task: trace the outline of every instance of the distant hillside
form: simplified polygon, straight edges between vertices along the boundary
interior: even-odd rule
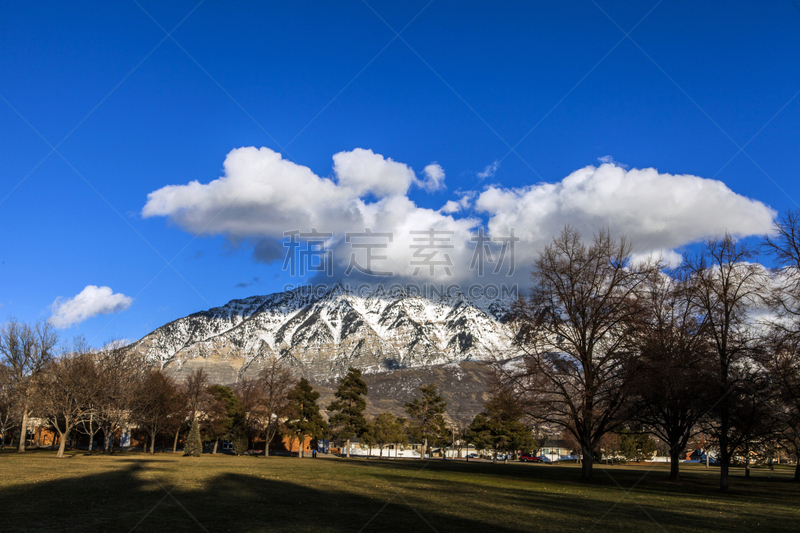
[[[447,404],[447,417],[450,422],[455,422],[462,426],[469,423],[482,409],[491,372],[486,363],[472,362],[463,362],[419,368],[403,369],[363,375],[369,389],[367,412],[372,415],[387,411],[399,416],[406,416],[404,405],[419,396],[419,386],[430,383],[436,383]],[[333,393],[338,385],[338,379],[313,380],[314,387],[321,393],[320,405],[325,408],[334,399]]]

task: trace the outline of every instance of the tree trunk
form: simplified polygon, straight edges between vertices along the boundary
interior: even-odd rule
[[[346,445],[346,458],[350,459],[350,439],[347,439],[346,442],[345,447]]]
[[[727,446],[727,442],[725,442],[725,448],[721,447],[724,445],[720,442],[721,461],[720,480],[720,491],[725,492],[729,489],[729,479],[730,457],[729,453],[726,448]]]
[[[720,404],[719,446],[721,466],[720,475],[720,491],[726,492],[729,487],[730,454],[728,436],[729,426],[729,402],[726,396],[729,391],[728,378],[728,368],[723,357],[721,364],[721,372],[723,388],[722,389],[723,395]]]
[[[800,459],[799,461],[798,459],[797,464],[795,471],[795,475],[793,481],[795,482],[799,482],[800,484]]]
[[[748,478],[750,477],[750,461],[749,446],[749,442],[747,442],[745,446],[745,477]]]
[[[299,435],[298,438],[299,452],[300,452],[299,456],[301,459],[304,458],[304,447],[305,435]]]
[[[593,461],[594,459],[591,453],[586,454],[584,451],[583,456],[581,463],[582,466],[581,471],[580,481],[588,483],[593,481]]]
[[[428,440],[427,438],[424,438],[422,451],[421,452],[421,457],[419,458],[423,459],[425,458],[425,454],[427,450],[427,446]]]
[[[215,439],[214,445],[213,449],[212,454],[213,455],[217,454],[219,439]]]
[[[57,454],[58,459],[59,458],[63,458],[64,456],[65,449],[66,443],[66,434],[61,434],[59,431],[59,446]]]
[[[175,453],[177,452],[177,448],[179,436],[180,429],[179,427],[176,431],[173,446],[173,453]]]
[[[25,451],[26,437],[28,421],[28,399],[26,398],[23,406],[22,421],[20,432],[20,438],[18,446],[18,453],[24,453]]]
[[[154,432],[151,436],[150,449],[150,454],[153,455],[154,455],[155,451],[155,439],[156,435]]]
[[[669,479],[674,482],[679,480],[679,462],[680,452],[676,446],[670,448],[669,452],[670,456],[670,474]]]

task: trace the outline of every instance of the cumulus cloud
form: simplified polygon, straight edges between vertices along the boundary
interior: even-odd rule
[[[408,166],[394,161],[370,150],[358,148],[349,152],[341,152],[334,155],[334,172],[338,179],[338,186],[351,189],[356,196],[362,196],[369,193],[379,197],[405,194],[409,187],[415,182],[416,178],[414,171]]]
[[[469,191],[465,192],[461,191],[455,191],[461,197],[456,201],[448,200],[444,206],[439,211],[446,214],[458,213],[456,212],[467,210],[470,206],[472,201],[477,194],[473,191]]]
[[[451,214],[456,213],[462,210],[462,207],[460,203],[452,200],[448,200],[445,204],[439,211],[445,214]]]
[[[496,160],[491,164],[486,166],[482,172],[478,172],[477,175],[481,180],[494,177],[499,167],[500,162]]]
[[[568,222],[588,235],[600,228],[608,228],[614,236],[625,234],[632,243],[636,254],[660,252],[669,260],[676,260],[673,249],[728,232],[737,237],[770,233],[776,212],[762,203],[737,194],[721,182],[690,175],[676,175],[660,173],[654,168],[628,170],[607,162],[598,167],[588,166],[572,173],[560,182],[541,184],[515,189],[488,187],[477,199],[475,208],[489,215],[489,228],[492,233],[503,233],[514,227],[522,241],[532,243],[537,250],[547,242]]]
[[[372,265],[372,271],[391,272],[396,276],[414,278],[415,262],[434,252],[436,260],[444,260],[445,252],[452,264],[450,282],[465,282],[476,278],[470,267],[476,248],[477,227],[486,226],[490,237],[503,238],[513,234],[521,240],[516,243],[516,271],[523,283],[536,256],[567,223],[576,227],[588,241],[600,229],[609,229],[613,235],[628,235],[637,257],[660,256],[674,264],[680,257],[676,249],[728,231],[738,237],[769,233],[775,212],[764,204],[735,193],[722,182],[695,176],[660,173],[655,169],[626,169],[612,162],[581,168],[556,183],[543,183],[511,189],[493,184],[479,193],[459,193],[437,210],[420,207],[407,196],[414,185],[430,192],[443,186],[444,170],[434,162],[423,168],[421,180],[410,166],[364,149],[334,154],[332,177],[322,177],[266,148],[249,147],[232,150],[224,161],[224,176],[205,184],[195,181],[182,185],[170,185],[150,193],[142,212],[145,217],[164,216],[188,231],[224,236],[231,241],[253,244],[253,258],[268,264],[286,255],[285,232],[315,230],[325,234],[326,249],[331,251],[336,276],[355,263],[363,265],[366,252],[352,243],[373,241],[382,245],[373,255],[385,256],[380,265]],[[430,235],[411,233],[432,229],[452,247],[438,252],[418,248]],[[367,230],[392,233],[392,240],[344,236]],[[432,276],[427,268],[419,268],[418,276],[445,279],[444,268],[437,268]],[[490,240],[493,257],[498,257],[500,243]],[[353,275],[371,269],[350,268]]]
[[[65,299],[60,297],[55,300],[51,306],[52,314],[49,320],[56,328],[67,328],[80,323],[93,316],[123,311],[129,308],[133,299],[121,293],[114,293],[110,287],[104,286],[100,287],[92,285],[88,285],[78,294],[72,298]]]

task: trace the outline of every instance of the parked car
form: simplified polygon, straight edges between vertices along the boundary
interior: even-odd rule
[[[499,452],[496,456],[496,459],[499,461],[505,461],[507,457],[506,454],[500,453]]]
[[[467,458],[472,459],[476,459],[480,458],[480,455],[477,453],[469,453],[467,456]]]
[[[531,454],[524,454],[520,455],[519,460],[522,462],[543,462],[542,458]]]

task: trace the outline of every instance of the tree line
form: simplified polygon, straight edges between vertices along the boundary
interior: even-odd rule
[[[515,347],[523,356],[496,366],[504,394],[495,401],[505,403],[546,427],[559,428],[573,439],[582,455],[581,481],[593,480],[593,464],[609,435],[652,434],[667,444],[671,462],[671,478],[679,479],[679,461],[688,444],[698,437],[718,451],[721,490],[727,490],[732,457],[743,456],[747,466],[754,451],[771,460],[781,451],[796,458],[800,455],[800,212],[790,211],[776,221],[774,231],[753,248],[729,235],[708,240],[696,254],[685,254],[679,267],[668,268],[659,260],[633,260],[630,244],[624,238],[614,239],[605,230],[586,243],[578,231],[568,225],[539,255],[531,271],[532,289],[514,304]],[[756,262],[761,253],[775,264],[773,269]],[[800,464],[794,479],[800,481]]]
[[[162,369],[154,367],[132,348],[113,341],[100,350],[90,348],[82,337],[67,345],[59,344],[57,333],[47,321],[27,324],[11,319],[0,327],[0,442],[3,448],[16,437],[17,451],[24,452],[26,448],[26,432],[31,418],[38,418],[41,427],[50,430],[58,439],[57,457],[64,457],[68,440],[76,441],[79,434],[87,438],[89,453],[99,437],[103,453],[114,453],[116,443],[120,447],[122,432],[135,427],[145,450],[155,454],[157,439],[172,438],[172,451],[176,452],[182,435],[185,455],[199,456],[207,446],[216,454],[221,440],[231,443],[234,454],[246,454],[253,439],[262,437],[265,443],[264,455],[269,455],[269,444],[278,437],[287,439],[291,450],[298,441],[301,458],[305,455],[305,444],[308,439],[329,439],[342,444],[346,455],[350,457],[350,440],[357,437],[364,445],[379,447],[381,457],[386,446],[406,444],[409,439],[424,443],[421,457],[430,442],[439,445],[445,442],[448,431],[444,418],[445,403],[434,384],[421,387],[421,397],[406,405],[409,420],[386,412],[370,418],[365,413],[368,390],[359,369],[350,368],[340,382],[326,420],[318,403],[320,395],[306,378],[299,378],[277,358],[268,358],[256,378],[244,378],[232,386],[211,384],[207,373],[201,368],[189,372],[181,383]]]

